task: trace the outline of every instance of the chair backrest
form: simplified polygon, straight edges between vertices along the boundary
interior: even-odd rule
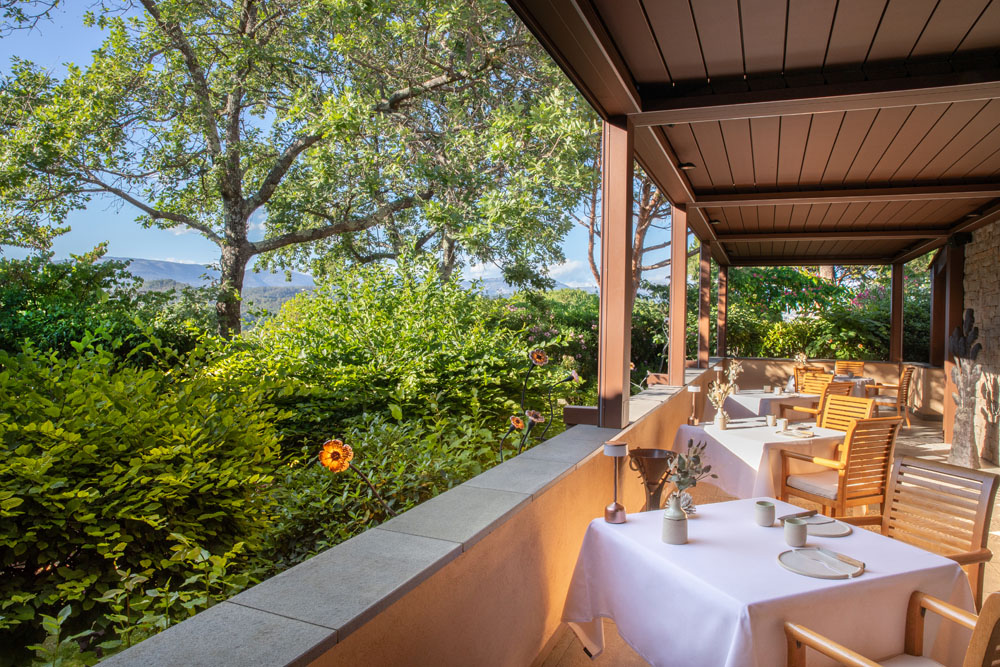
[[[800,384],[802,393],[810,394],[823,395],[827,386],[831,383],[834,376],[832,374],[818,373],[806,373]]]
[[[794,377],[794,388],[796,392],[801,391],[802,382],[806,373],[823,372],[824,368],[817,366],[807,366],[797,366],[793,369]]]
[[[843,499],[848,500],[865,497],[884,497],[886,490],[897,435],[903,419],[897,417],[855,419],[849,427],[841,450],[840,459],[845,465],[844,474]]]
[[[992,593],[986,599],[981,609],[968,647],[963,662],[963,667],[970,667],[991,666],[1000,663],[1000,593]]]
[[[864,361],[855,361],[837,360],[835,362],[834,373],[837,375],[844,375],[850,373],[859,376],[863,375],[864,371]]]
[[[875,406],[875,400],[851,396],[839,395],[828,396],[818,422],[821,427],[847,432],[853,421],[859,419],[867,419],[872,416]]]
[[[828,382],[825,386],[819,405],[821,411],[825,407],[826,401],[829,396],[850,396],[854,386],[852,382]]]
[[[911,366],[905,366],[900,376],[898,385],[899,387],[896,398],[897,406],[907,406],[910,387],[915,367]]]
[[[883,510],[882,533],[932,552],[946,555],[978,550],[986,547],[992,512],[1000,478],[996,474],[913,457],[901,457],[894,464]],[[977,602],[981,599],[984,564],[980,563],[970,575]]]

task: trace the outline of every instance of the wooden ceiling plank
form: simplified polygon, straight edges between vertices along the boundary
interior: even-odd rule
[[[971,149],[993,130],[1000,125],[1000,100],[991,100],[986,105],[969,123],[956,134],[949,143],[918,172],[916,178],[920,180],[930,180],[940,178],[957,159]]]
[[[740,77],[744,74],[742,41],[738,3],[731,0],[699,0],[691,4],[699,37],[708,78]]]
[[[836,7],[836,0],[797,0],[788,4],[788,26],[785,47],[784,71],[818,69],[822,67],[824,61]]]
[[[659,44],[662,55],[674,81],[698,80],[706,77],[705,65],[702,58],[694,21],[688,3],[674,2],[663,2],[659,0],[643,0],[643,5]]]
[[[939,0],[890,0],[868,54],[866,62],[874,62],[906,59],[915,45]]]
[[[723,208],[753,205],[804,204],[831,203],[857,201],[906,201],[944,199],[953,198],[960,199],[991,198],[1000,196],[1000,183],[979,183],[955,185],[934,185],[876,188],[858,189],[835,189],[812,191],[791,191],[733,194],[713,194],[699,195],[697,200],[689,204],[689,207],[702,208],[710,206]]]
[[[778,147],[780,134],[780,118],[774,117],[770,118],[755,118],[750,121],[751,138],[753,147],[753,160],[756,188],[777,188]]]
[[[995,152],[996,147],[1000,144],[1000,126],[997,126],[987,134],[978,142],[967,150],[941,174],[940,179],[958,179],[963,177]]]
[[[755,207],[748,207],[739,210],[743,220],[745,228],[754,232],[760,232],[760,225],[758,213],[758,209]]]
[[[873,168],[882,157],[912,111],[914,107],[896,107],[887,109],[880,109],[874,122],[859,150],[843,181],[845,185],[862,185],[866,183]]]
[[[1000,165],[1000,149],[998,149],[970,170],[965,173],[965,178],[976,178],[980,176],[992,179]]]
[[[844,117],[844,113],[824,113],[813,116],[803,160],[802,168],[798,182],[798,186],[814,186],[819,184]]]
[[[835,240],[846,241],[865,241],[921,239],[947,237],[950,233],[947,228],[924,229],[906,229],[884,228],[857,231],[835,230],[831,231],[811,230],[772,232],[738,233],[718,234],[718,241],[725,243],[761,243],[777,241],[831,241]]]
[[[663,130],[670,145],[673,149],[679,162],[695,164],[697,168],[684,172],[695,190],[700,190],[714,187],[707,168],[704,168],[705,160],[700,151],[699,146],[692,131],[692,126],[687,124],[670,127],[665,127]]]
[[[921,140],[891,178],[890,182],[911,182],[916,180],[917,176],[926,164],[939,154],[971,120],[977,116],[986,105],[985,101],[955,103],[949,107],[934,126]]]
[[[842,123],[821,180],[821,184],[839,185],[843,182],[872,126],[877,115],[877,110],[864,110],[847,112]]]
[[[785,32],[787,17],[785,4],[767,0],[741,0],[740,7],[742,25],[745,68],[748,75],[779,72],[783,70]]]
[[[879,217],[879,223],[889,225],[898,224],[904,221],[909,220],[918,215],[925,202],[919,201],[905,202],[889,215]]]
[[[833,204],[828,206],[825,214],[819,225],[820,229],[829,229],[839,227],[840,223],[847,211],[850,205],[845,203]]]
[[[868,202],[864,209],[860,212],[854,220],[854,225],[858,228],[862,228],[871,225],[876,221],[880,221],[894,213],[904,202]]]
[[[671,79],[652,33],[645,18],[641,0],[593,0],[596,10],[622,55],[636,83],[670,83]]]
[[[690,172],[701,170],[707,171],[713,188],[717,191],[731,191],[733,184],[733,179],[720,126],[718,122],[690,124],[691,129],[703,160],[703,165],[695,162],[696,168]]]
[[[851,229],[859,228],[865,225],[859,224],[857,220],[871,204],[870,202],[849,202],[842,218],[842,224],[847,226]]]
[[[829,204],[812,205],[804,223],[804,227],[810,229],[821,229],[822,222],[829,210]]]
[[[791,226],[791,217],[794,207],[790,205],[777,205],[775,208],[775,217],[774,228],[777,230],[788,230]]]
[[[805,222],[811,209],[811,205],[807,204],[797,204],[792,207],[792,212],[789,221],[789,228],[802,228],[805,224]]]
[[[733,181],[736,188],[744,188],[753,187],[755,181],[750,126],[750,122],[745,119],[724,121],[720,124]]]
[[[982,215],[972,219],[968,219],[954,226],[949,230],[951,234],[960,233],[977,229],[988,224],[994,224],[1000,220],[1000,204],[996,204],[984,211]],[[944,245],[946,241],[945,239],[932,239],[906,248],[893,257],[893,262],[908,262],[936,249]]]
[[[757,207],[759,228],[763,232],[773,232],[775,225],[775,207],[771,206]]]
[[[868,177],[868,183],[887,183],[899,167],[942,116],[949,107],[945,104],[938,104],[916,107],[904,124]]]
[[[934,220],[945,220],[949,218],[940,217],[939,212],[948,206],[950,200],[942,200],[936,202],[932,201],[924,202],[919,210],[910,220],[910,222],[919,223],[928,222]],[[965,200],[959,200],[964,202]]]
[[[798,183],[802,168],[804,155],[812,117],[805,115],[780,117],[779,149],[777,182],[786,183]]]
[[[867,53],[872,43],[886,4],[886,0],[840,0],[837,5],[834,23],[824,64],[828,68],[833,66],[856,65],[859,60],[858,55]]]
[[[790,255],[744,257],[739,259],[734,259],[732,266],[741,267],[766,266],[805,266],[828,265],[881,265],[893,263],[892,257],[886,256],[836,256],[832,255],[814,256]]]
[[[1000,40],[1000,3],[994,0],[979,18],[958,48],[959,52],[973,51],[989,49],[995,49]]]
[[[950,72],[828,83],[744,91],[684,95],[672,90],[666,92],[662,89],[647,91],[642,100],[642,110],[631,115],[636,126],[715,121],[739,118],[753,118],[852,111],[868,109],[945,104],[964,101],[986,100],[1000,98],[1000,68],[994,65],[980,68]]]
[[[911,54],[912,59],[945,53],[950,54],[957,50],[965,37],[983,12],[990,0],[961,0],[954,2],[943,2],[938,5],[922,33]]]

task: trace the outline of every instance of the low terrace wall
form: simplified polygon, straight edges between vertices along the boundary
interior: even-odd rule
[[[604,441],[623,440],[635,446],[668,446],[677,427],[691,412],[691,395],[681,388],[656,386],[631,399],[632,426],[622,431],[579,425],[373,529],[328,550],[109,659],[107,665],[175,665],[529,665],[541,655],[559,627],[563,602],[587,525],[602,513],[612,497],[613,460],[601,454]],[[641,509],[645,498],[637,474],[621,466],[621,501],[633,512]],[[690,381],[705,385],[716,373],[689,371]]]

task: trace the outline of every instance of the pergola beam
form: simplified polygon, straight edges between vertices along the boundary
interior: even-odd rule
[[[669,293],[668,360],[668,383],[673,386],[681,386],[685,385],[687,303],[686,298],[687,276],[687,212],[682,206],[674,206],[672,210],[673,216],[671,228],[671,259]]]
[[[874,241],[879,240],[900,240],[913,239],[917,240],[945,238],[952,232],[947,229],[860,229],[847,231],[799,231],[756,233],[739,233],[717,234],[717,240],[722,243],[759,243],[779,241],[858,240]]]
[[[732,259],[731,266],[740,267],[769,266],[813,266],[836,265],[884,265],[893,263],[894,259],[887,257],[859,257],[855,256],[843,257],[821,255],[817,256],[766,256],[736,257]]]
[[[851,111],[985,100],[1000,98],[1000,69],[989,68],[962,72],[837,83],[799,87],[789,87],[732,93],[643,95],[642,111],[630,116],[635,126],[661,125]]]
[[[832,204],[862,202],[916,201],[950,199],[988,199],[1000,197],[1000,183],[981,183],[977,184],[911,186],[855,189],[841,189],[710,195],[699,195],[694,202],[688,204],[688,208],[720,208],[754,206],[769,206],[803,204]]]
[[[989,208],[980,215],[966,219],[948,230],[949,235],[971,231],[1000,220],[1000,203]],[[917,245],[898,254],[892,261],[905,263],[943,246],[947,238],[937,238]]]

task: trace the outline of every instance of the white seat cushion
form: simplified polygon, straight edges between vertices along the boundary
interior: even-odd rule
[[[884,396],[880,395],[873,397],[876,402],[882,404],[890,404],[895,406],[897,402],[897,396]]]
[[[834,470],[828,470],[820,472],[794,475],[790,475],[787,479],[787,486],[825,498],[831,499],[835,499],[837,495],[838,471]]]
[[[915,656],[904,654],[879,662],[884,667],[941,667],[941,663],[922,656]]]

